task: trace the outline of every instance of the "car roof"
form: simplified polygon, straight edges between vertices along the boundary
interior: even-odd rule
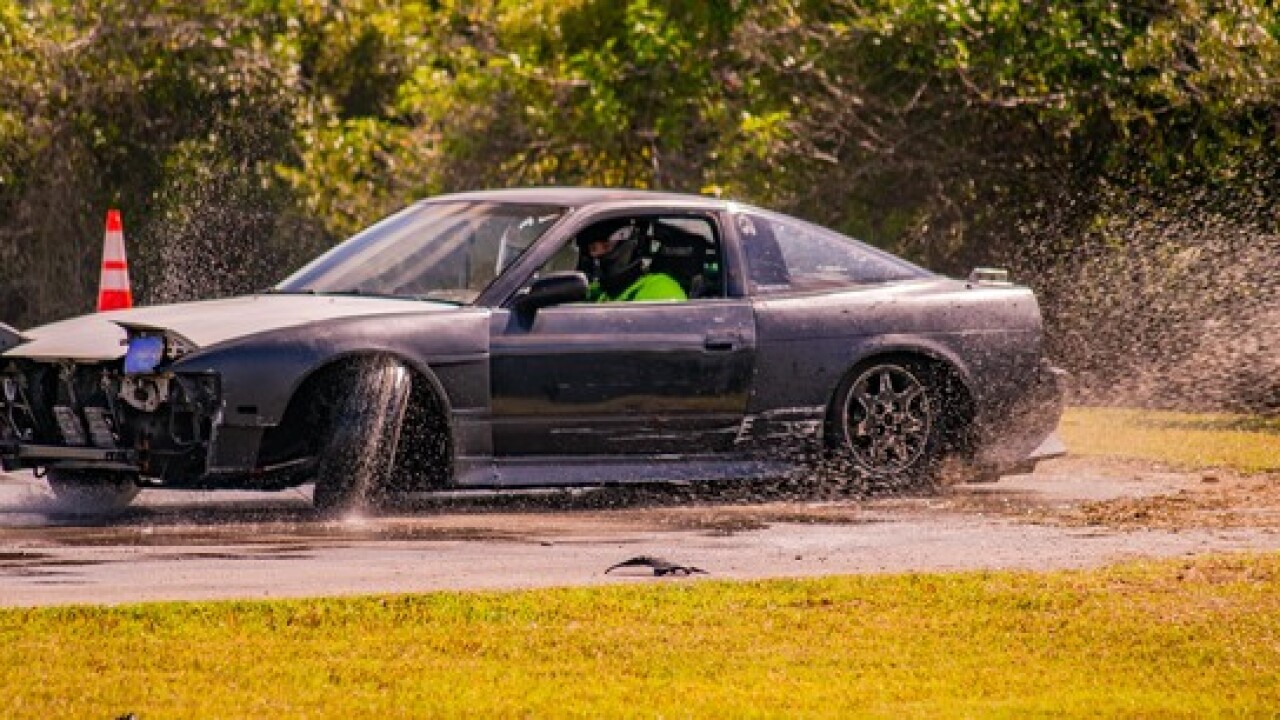
[[[543,204],[575,207],[581,207],[605,203],[618,203],[635,202],[639,204],[669,203],[687,207],[696,207],[706,209],[724,209],[729,202],[721,199],[700,195],[632,189],[581,187],[538,187],[474,191],[434,196],[423,202],[471,201],[484,202]]]

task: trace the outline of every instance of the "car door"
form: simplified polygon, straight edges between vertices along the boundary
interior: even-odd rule
[[[542,309],[526,330],[507,311],[495,312],[491,364],[494,455],[596,455],[669,453],[698,454],[727,450],[736,436],[746,409],[754,350],[754,329],[750,307],[739,301],[713,302],[587,303]]]
[[[746,412],[755,356],[755,328],[753,310],[745,299],[723,296],[677,302],[574,303],[541,309],[531,320],[522,320],[506,309],[493,312],[491,356],[492,424],[495,456],[705,454],[727,450],[737,437]]]

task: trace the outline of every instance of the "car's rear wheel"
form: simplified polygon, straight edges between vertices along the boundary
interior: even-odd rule
[[[942,379],[937,371],[925,363],[907,360],[885,360],[857,368],[847,376],[837,392],[828,429],[828,440],[851,471],[872,484],[905,487],[928,486],[936,480],[943,454],[944,418],[942,411]]]
[[[119,512],[128,506],[140,491],[135,473],[100,471],[77,471],[50,469],[47,476],[47,481],[60,511],[73,514],[95,515]]]
[[[320,450],[313,502],[318,509],[326,511],[342,511],[361,508],[377,503],[390,485],[402,426],[412,390],[412,375],[408,368],[393,358],[379,356],[360,360],[352,365],[350,381],[338,393],[328,434]]]

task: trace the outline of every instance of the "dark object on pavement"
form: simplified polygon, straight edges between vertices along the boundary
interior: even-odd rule
[[[698,567],[680,565],[655,556],[638,556],[612,566],[604,571],[605,575],[615,569],[626,567],[651,567],[655,576],[703,574],[710,574]]]
[[[249,296],[91,314],[23,331],[0,324],[0,467],[46,469],[51,490],[83,513],[125,507],[142,487],[283,489],[314,481],[316,505],[333,510],[431,490],[704,481],[736,482],[819,468],[839,481],[928,486],[956,461],[985,475],[1025,469],[1061,449],[1052,436],[1062,408],[1059,374],[1042,354],[1041,313],[1031,290],[1010,283],[1002,270],[982,270],[965,280],[943,277],[835,232],[781,214],[713,198],[638,191],[564,188],[490,191],[436,197],[414,204],[334,248],[267,292]],[[642,266],[671,275],[688,293],[688,301],[589,303],[577,239],[621,225],[630,228]]]

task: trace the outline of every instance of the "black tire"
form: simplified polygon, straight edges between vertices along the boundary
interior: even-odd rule
[[[379,503],[391,484],[401,432],[412,389],[412,374],[402,363],[390,357],[373,357],[353,363],[348,385],[339,392],[328,434],[320,449],[313,503],[318,510],[333,512],[362,509]]]
[[[50,469],[47,476],[47,482],[54,497],[59,511],[78,515],[101,515],[119,512],[128,507],[140,491],[137,475],[132,473],[103,471],[77,471]]]
[[[854,368],[838,388],[828,424],[827,441],[835,451],[839,467],[872,486],[911,489],[931,487],[936,483],[942,460],[947,429],[943,410],[944,382],[939,372],[929,364],[907,360],[888,359]]]

